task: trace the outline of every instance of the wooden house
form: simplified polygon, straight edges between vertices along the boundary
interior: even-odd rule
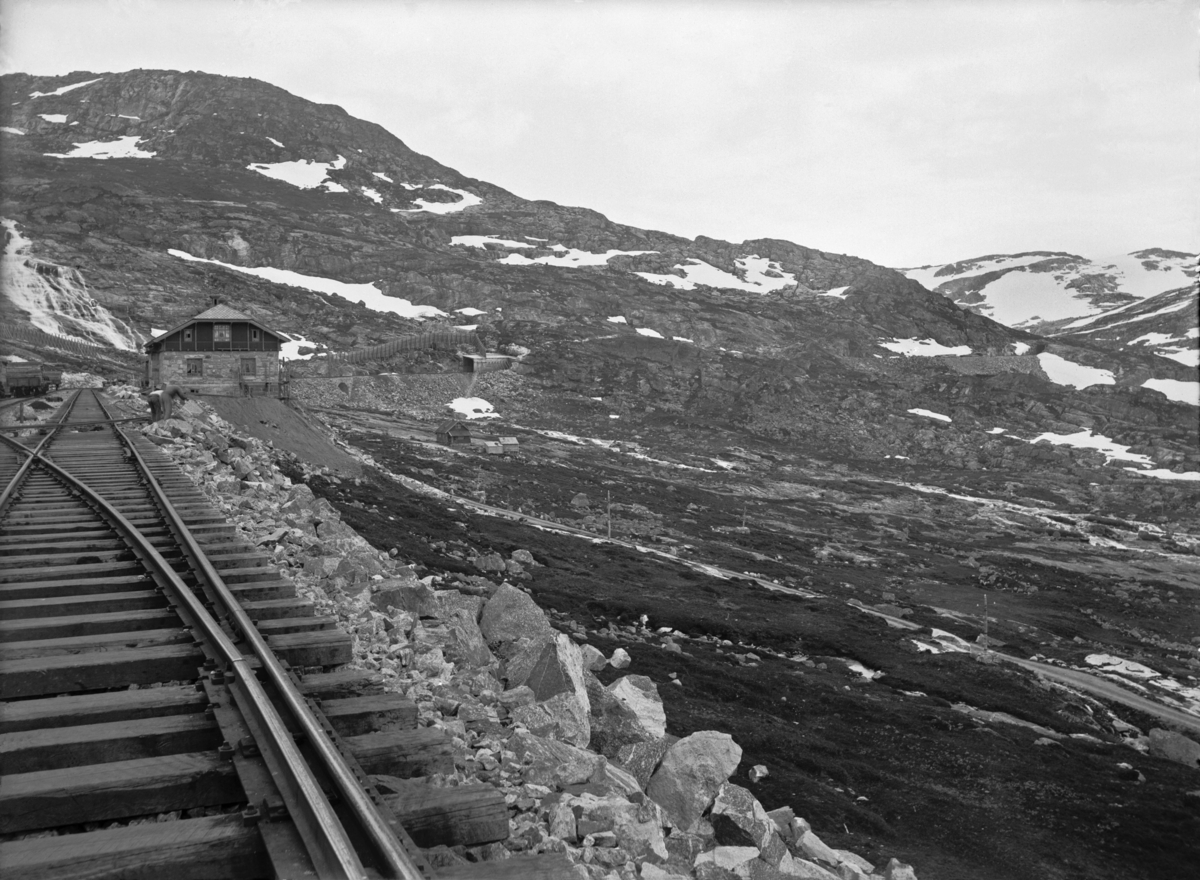
[[[246,394],[280,396],[280,353],[285,337],[253,319],[226,305],[217,304],[157,336],[144,345],[148,354],[147,377],[150,387],[157,389],[172,383],[195,393],[227,395]]]
[[[438,425],[435,432],[437,442],[447,446],[470,445],[472,441],[471,429],[466,423],[460,420],[447,420]]]

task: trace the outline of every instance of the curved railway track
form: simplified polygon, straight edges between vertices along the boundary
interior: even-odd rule
[[[484,844],[507,837],[508,815],[503,796],[486,785],[439,789],[397,779],[452,771],[450,744],[439,730],[416,728],[416,707],[397,695],[382,693],[364,673],[336,669],[351,658],[349,638],[314,611],[270,565],[267,555],[236,538],[233,528],[173,464],[138,433],[119,430],[128,413],[109,411],[99,394],[86,389],[68,397],[50,423],[15,441],[0,434],[0,752],[0,873],[5,877],[456,878],[573,876],[566,862],[554,856],[432,868],[420,846]],[[381,791],[367,774],[382,774],[394,784]]]

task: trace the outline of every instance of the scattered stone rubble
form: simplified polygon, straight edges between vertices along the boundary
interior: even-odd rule
[[[270,552],[281,573],[295,582],[299,594],[312,600],[319,614],[333,615],[354,639],[354,666],[377,673],[386,687],[416,702],[421,726],[440,728],[453,738],[455,771],[429,780],[445,787],[487,781],[503,793],[510,809],[510,837],[502,844],[445,850],[437,858],[450,861],[504,859],[515,853],[567,852],[580,880],[711,880],[797,878],[817,880],[916,879],[912,868],[895,860],[878,868],[855,854],[826,846],[808,823],[787,808],[767,812],[748,790],[730,780],[743,753],[728,734],[703,730],[681,739],[666,733],[666,720],[656,683],[633,672],[604,687],[594,672],[605,667],[629,668],[630,655],[620,647],[607,659],[576,625],[569,634],[558,631],[528,593],[505,580],[418,577],[403,561],[374,548],[343,522],[334,506],[278,471],[272,445],[241,434],[199,402],[189,400],[171,419],[144,427],[144,436],[164,449],[249,540]],[[536,565],[530,553],[518,549],[509,560],[482,558],[481,568],[501,579]],[[682,634],[656,634],[666,641]]]

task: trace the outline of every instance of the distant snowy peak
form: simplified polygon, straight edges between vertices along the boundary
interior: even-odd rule
[[[1054,323],[1044,329],[1045,334],[1086,344],[1096,344],[1125,349],[1148,349],[1159,355],[1189,366],[1200,366],[1200,295],[1196,283],[1187,285],[1092,316]]]
[[[1096,260],[1065,252],[1037,251],[1014,254],[993,254],[953,263],[898,270],[963,307],[1009,326],[1039,331],[1054,322],[1089,317],[1194,283],[1197,275],[1197,255],[1151,247],[1108,259]]]

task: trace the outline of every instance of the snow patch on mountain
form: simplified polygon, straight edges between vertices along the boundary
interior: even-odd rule
[[[623,316],[611,316],[606,319],[608,323],[612,323],[627,324],[627,319]]]
[[[362,187],[360,191],[366,197],[377,203],[383,203],[382,195],[375,189],[366,187]]]
[[[343,169],[347,160],[340,155],[332,162],[322,163],[306,160],[299,160],[276,163],[253,163],[245,167],[249,170],[255,171],[265,176],[285,182],[302,189],[313,189],[325,184],[329,171]]]
[[[63,124],[67,121],[67,114],[38,114],[40,118],[50,123]]]
[[[74,90],[100,81],[103,77],[98,78],[64,86],[52,92],[44,92],[36,91],[29,93],[29,97],[34,98],[53,96],[60,96]]]
[[[266,139],[276,146],[280,148],[284,148],[284,144],[274,138],[268,136]]]
[[[286,360],[307,360],[312,358],[322,346],[318,343],[313,342],[298,334],[280,333],[285,339],[281,346],[281,359]],[[308,348],[313,350],[303,354],[299,353],[301,348]]]
[[[1143,387],[1161,392],[1170,399],[1176,401],[1200,407],[1200,382],[1168,379],[1159,379],[1151,378],[1142,383]]]
[[[782,272],[780,265],[756,254],[738,258],[735,262],[744,275],[744,279],[696,258],[690,258],[687,263],[673,267],[683,275],[640,272],[633,273],[652,283],[671,286],[690,291],[700,285],[723,289],[730,289],[761,293],[767,293],[795,286],[797,281],[794,275]]]
[[[508,248],[531,248],[536,247],[529,243],[497,238],[493,235],[458,235],[451,238],[451,244],[479,248],[486,248],[490,245]]]
[[[413,209],[390,209],[395,213],[417,213],[422,212],[438,214],[446,214],[459,212],[482,203],[482,198],[468,191],[456,189],[440,184],[434,184],[425,188],[442,190],[454,193],[460,196],[460,201],[452,203],[436,202],[429,202],[423,199],[417,199],[413,202],[419,207]],[[408,189],[414,190],[422,187],[405,184],[401,185]]]
[[[395,183],[389,176],[382,172],[372,172],[373,176],[386,182],[391,183]]]
[[[650,328],[637,328],[636,333],[642,336],[661,339],[664,338],[662,334]]]
[[[968,345],[952,346],[945,346],[932,339],[921,339],[909,338],[880,342],[881,347],[907,357],[916,356],[924,357],[949,355],[962,356],[972,354],[972,349]]]
[[[522,254],[510,254],[498,263],[505,265],[544,265],[568,268],[605,265],[612,257],[624,255],[635,256],[655,252],[653,251],[624,251],[611,249],[602,254],[589,252],[574,248],[566,248],[560,245],[553,249],[560,251],[559,255],[530,258]]]
[[[446,406],[468,419],[498,418],[499,414],[495,413],[493,405],[484,399],[475,397],[469,398],[464,397],[455,399]]]
[[[1079,364],[1050,353],[1042,353],[1037,356],[1043,370],[1053,383],[1063,385],[1068,385],[1080,389],[1099,384],[1115,384],[1115,377],[1111,371]]]
[[[908,277],[970,309],[1009,326],[1036,328],[1044,323],[1072,318],[1094,317],[1129,298],[1144,299],[1193,282],[1197,275],[1195,255],[1157,249],[1147,249],[1097,260],[1060,252],[1035,252],[1007,255],[992,255],[954,263],[899,270]]]
[[[455,313],[463,315],[467,317],[472,317],[486,314],[483,310],[471,307],[465,307],[454,310]]]
[[[841,299],[845,299],[847,290],[849,289],[849,286],[841,286],[843,287],[832,288],[819,294],[820,295],[834,297]]]
[[[942,421],[949,423],[952,422],[952,418],[949,416],[921,408],[913,408],[906,411],[909,413]]]
[[[74,144],[75,149],[68,153],[45,153],[46,156],[68,159],[81,158],[104,159],[129,158],[154,158],[157,153],[138,149],[137,144],[144,138],[134,135],[107,142],[93,141]]]
[[[369,309],[380,312],[389,312],[405,318],[421,319],[446,315],[434,306],[416,305],[405,299],[387,296],[372,283],[349,283],[272,267],[242,267],[211,259],[199,258],[178,249],[168,249],[169,255],[188,261],[217,265],[233,271],[261,278],[276,283],[289,285],[328,295],[337,294],[353,302],[359,302]]]
[[[20,135],[25,135],[25,132],[23,130],[13,127],[5,126],[0,128],[0,132],[11,134]]]
[[[1106,465],[1114,460],[1129,461],[1149,466],[1153,462],[1148,456],[1129,452],[1130,447],[1119,444],[1102,435],[1093,434],[1091,430],[1085,429],[1073,434],[1057,434],[1047,431],[1028,441],[1035,444],[1042,441],[1046,441],[1054,445],[1066,445],[1076,448],[1094,449],[1106,455]]]

